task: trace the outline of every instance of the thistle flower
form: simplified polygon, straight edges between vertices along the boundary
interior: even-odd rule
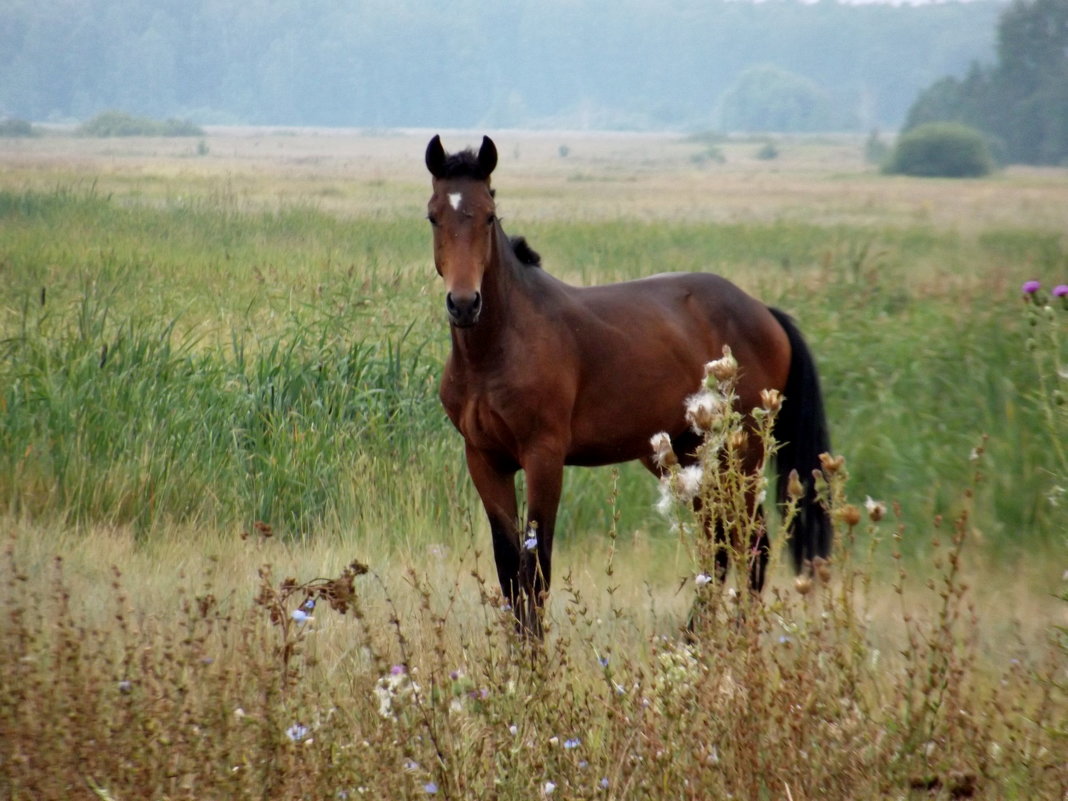
[[[704,390],[687,398],[686,403],[685,417],[694,432],[701,435],[711,430],[717,418],[721,415],[724,404],[724,399],[720,394],[711,390]]]
[[[870,496],[866,496],[865,507],[872,522],[877,522],[885,516],[886,512],[886,506],[883,502],[873,500]]]
[[[1024,282],[1021,288],[1023,294],[1032,295],[1041,288],[1041,282],[1032,279]]]
[[[731,380],[736,376],[738,368],[738,363],[733,356],[730,347],[724,344],[722,351],[723,355],[720,359],[710,362],[705,365],[705,377],[706,385],[710,384],[710,379],[714,379],[717,383]]]
[[[1062,284],[1054,287],[1051,294],[1055,297],[1059,297],[1063,298],[1068,295],[1068,285]]]
[[[678,496],[681,501],[690,502],[700,493],[703,477],[703,468],[699,465],[691,465],[678,472],[676,476],[675,484],[674,488]]]
[[[818,456],[822,468],[828,475],[836,473],[845,465],[845,457],[841,455],[835,457],[828,453],[822,453]]]
[[[799,475],[796,469],[792,469],[789,473],[787,491],[788,495],[795,500],[799,500],[804,494],[804,488],[800,480]]]
[[[857,525],[860,520],[860,511],[854,504],[846,504],[837,511],[838,518],[844,523],[851,528]]]
[[[813,570],[815,574],[822,582],[826,583],[830,581],[832,575],[829,560],[819,556],[813,558]]]
[[[659,432],[652,437],[650,441],[653,449],[653,456],[654,462],[660,469],[665,469],[677,464],[677,458],[673,450],[670,437],[666,432]]]
[[[781,393],[775,389],[764,389],[760,391],[761,406],[769,412],[776,413],[781,409],[783,397]]]

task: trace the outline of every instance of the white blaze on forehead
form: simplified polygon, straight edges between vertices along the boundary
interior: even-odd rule
[[[460,207],[462,199],[462,193],[457,192],[455,193],[450,193],[448,196],[449,202],[452,208],[458,211]]]

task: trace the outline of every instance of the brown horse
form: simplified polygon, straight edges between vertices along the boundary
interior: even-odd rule
[[[639,459],[655,473],[650,438],[667,431],[681,460],[691,459],[698,440],[685,421],[684,401],[700,385],[705,363],[720,357],[728,344],[742,369],[736,388],[740,410],[759,406],[761,389],[777,389],[785,396],[776,426],[779,501],[785,500],[790,469],[809,479],[791,534],[791,551],[797,570],[805,560],[830,554],[831,525],[811,486],[811,474],[829,445],[819,384],[812,356],[790,318],[762,304],[720,276],[696,273],[666,274],[605,286],[573,287],[541,270],[538,257],[522,239],[509,240],[497,218],[490,178],[498,159],[493,141],[484,136],[480,150],[447,155],[437,135],[427,146],[425,161],[433,178],[427,216],[432,226],[435,265],[444,282],[452,345],[439,392],[448,416],[464,438],[469,472],[489,519],[500,586],[524,629],[540,635],[542,603],[550,585],[552,542],[565,465],[597,466]],[[755,591],[762,586],[767,555],[766,534],[753,545],[749,581]],[[514,479],[519,470],[526,471],[527,519],[520,521]]]

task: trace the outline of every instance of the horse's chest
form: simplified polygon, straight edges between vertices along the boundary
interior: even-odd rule
[[[479,382],[466,381],[456,376],[446,376],[441,387],[441,399],[447,414],[468,445],[480,450],[504,454],[519,459],[524,443],[530,439],[533,428],[537,426],[536,414],[531,406],[525,402],[522,388],[515,386],[482,386]]]

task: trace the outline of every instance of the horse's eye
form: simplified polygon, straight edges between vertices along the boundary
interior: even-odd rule
[[[437,226],[438,222],[437,218],[432,214],[428,214],[427,219],[432,226]]]
[[[487,217],[487,225],[492,225],[496,220],[496,218],[495,213],[489,213]]]

